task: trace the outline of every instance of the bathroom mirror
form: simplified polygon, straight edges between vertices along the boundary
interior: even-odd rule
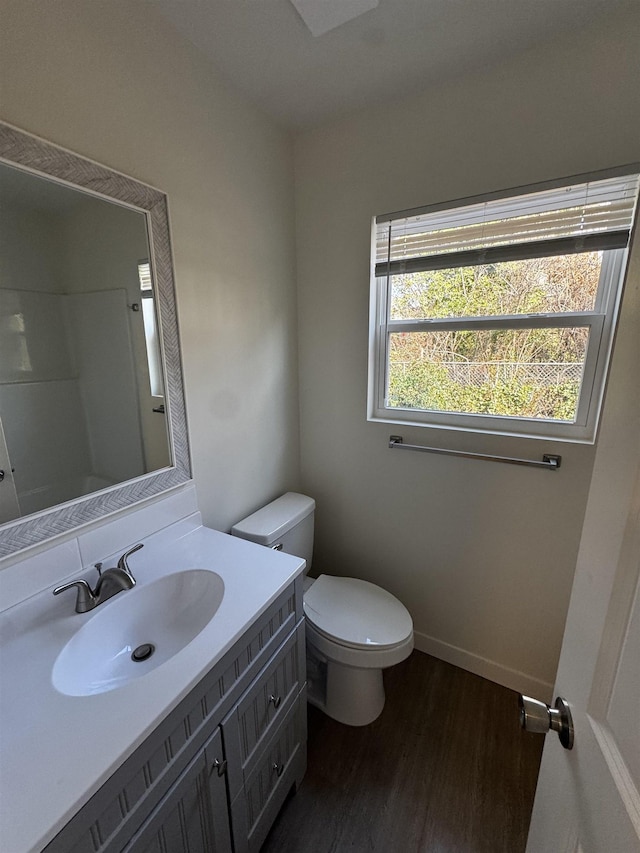
[[[191,479],[165,194],[0,122],[0,558],[145,499]]]

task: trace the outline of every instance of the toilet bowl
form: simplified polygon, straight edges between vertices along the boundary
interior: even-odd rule
[[[304,610],[306,626],[308,700],[331,717],[347,725],[360,726],[373,722],[381,713],[385,702],[382,670],[407,658],[413,649],[413,626],[410,614],[401,602],[381,587],[363,580],[321,574],[317,579],[304,578]],[[295,493],[287,493],[236,524],[232,529],[232,534],[305,559],[309,570],[312,558],[315,502],[309,497]]]

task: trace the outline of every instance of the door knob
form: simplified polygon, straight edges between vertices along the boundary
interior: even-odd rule
[[[215,758],[209,770],[209,775],[212,775],[214,769],[217,770],[217,774],[220,778],[226,773],[227,767],[227,760],[225,759],[221,761],[217,758]]]
[[[555,708],[551,708],[547,704],[527,696],[519,695],[520,724],[523,729],[530,732],[546,734],[549,730],[557,731],[562,746],[567,749],[572,749],[574,741],[574,727],[571,713],[568,703],[563,698],[557,697],[555,703]]]

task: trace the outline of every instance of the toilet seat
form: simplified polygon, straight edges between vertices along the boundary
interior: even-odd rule
[[[411,617],[405,606],[387,591],[371,583],[359,579],[320,575],[304,594],[304,614],[314,630],[329,641],[350,649],[373,652],[394,649],[398,646],[406,644],[413,634],[413,625]]]

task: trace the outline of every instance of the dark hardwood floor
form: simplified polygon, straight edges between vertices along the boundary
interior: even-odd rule
[[[368,727],[356,728],[341,725],[309,706],[308,773],[296,794],[287,800],[262,849],[262,853],[355,853],[367,851],[397,853],[522,853],[525,845],[544,738],[520,731],[516,693],[415,650],[408,660],[385,672],[387,700],[382,716]]]

